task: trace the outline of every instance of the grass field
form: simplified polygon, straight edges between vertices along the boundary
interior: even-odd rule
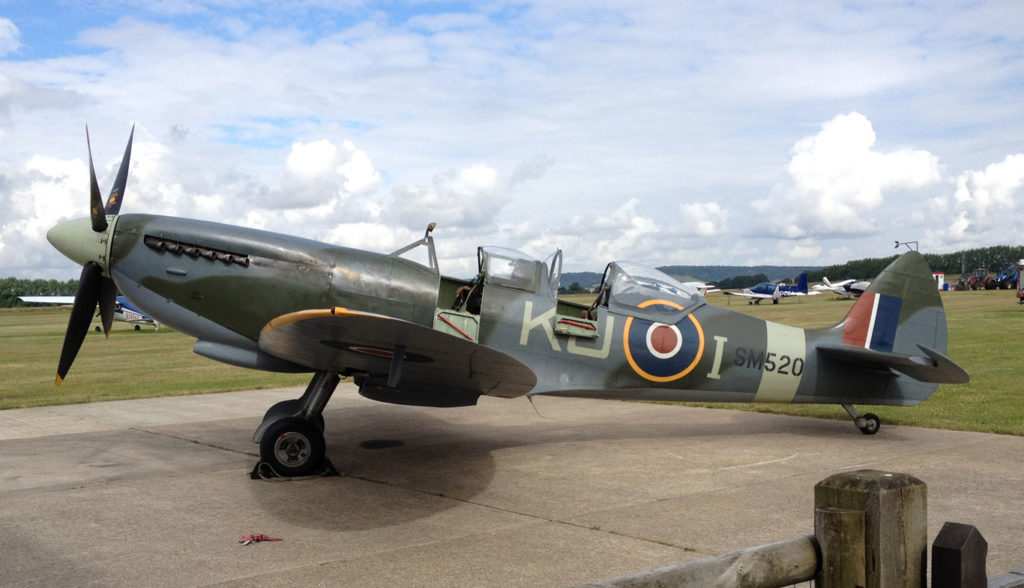
[[[135,331],[124,323],[116,323],[109,339],[91,330],[65,383],[58,389],[53,382],[69,311],[60,308],[0,309],[0,409],[6,408],[297,385],[305,385],[309,376],[273,374],[228,366],[191,353],[194,339],[167,329]],[[970,373],[972,380],[968,385],[941,385],[931,399],[915,407],[857,407],[863,412],[869,410],[879,415],[884,424],[901,424],[1024,435],[1024,401],[1016,385],[1024,380],[1024,364],[1019,356],[1024,346],[1014,333],[1024,319],[1024,307],[1017,304],[1013,291],[944,292],[950,335],[949,355]],[[708,296],[709,303],[776,322],[808,328],[831,325],[841,320],[854,302],[827,295],[784,300],[781,304],[748,305],[741,299],[715,294]],[[848,420],[843,408],[831,405],[701,404],[707,406]],[[578,299],[589,303],[593,296],[581,295]]]
[[[165,328],[155,331],[151,326],[135,332],[126,322],[116,322],[108,340],[101,332],[90,331],[64,383],[59,388],[53,384],[70,310],[55,307],[0,309],[0,409],[107,400],[201,393],[307,384],[309,377],[303,374],[276,374],[233,367],[195,355],[192,351],[195,339]]]

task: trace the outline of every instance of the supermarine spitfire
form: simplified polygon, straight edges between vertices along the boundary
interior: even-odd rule
[[[765,321],[708,304],[697,291],[654,269],[627,262],[609,263],[593,305],[580,305],[556,298],[563,256],[559,250],[543,262],[516,251],[494,247],[478,248],[479,273],[472,281],[447,277],[439,272],[430,225],[423,238],[389,254],[367,252],[264,231],[175,217],[119,213],[130,159],[131,137],[109,198],[103,205],[90,158],[91,216],[51,228],[47,238],[62,253],[84,266],[58,367],[57,384],[64,379],[82,343],[98,302],[106,329],[117,289],[156,320],[197,338],[195,353],[230,364],[269,371],[312,372],[312,378],[302,397],[272,405],[254,435],[262,460],[282,476],[304,475],[318,470],[325,457],[322,413],[342,376],[351,377],[363,396],[387,403],[445,407],[474,405],[481,394],[508,398],[539,394],[578,397],[647,400],[831,403],[843,405],[863,433],[874,434],[881,423],[876,415],[858,413],[852,404],[914,405],[928,398],[939,383],[967,383],[968,375],[948,357],[945,312],[927,265],[919,253],[907,252],[883,271],[840,323],[826,329],[806,330]],[[405,257],[419,247],[426,248],[427,265]]]

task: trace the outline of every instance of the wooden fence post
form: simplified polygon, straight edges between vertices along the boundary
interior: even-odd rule
[[[814,528],[820,551],[820,563],[815,579],[816,585],[820,587],[865,586],[865,532],[863,511],[825,507],[818,507],[815,511]]]
[[[932,545],[932,588],[985,588],[988,584],[986,569],[987,542],[978,530],[972,525],[950,522],[946,522],[943,526]]]
[[[833,475],[815,485],[816,520],[818,510],[837,509],[863,512],[864,548],[864,588],[925,587],[927,573],[927,487],[923,482],[907,474],[881,472],[872,470],[862,470]],[[829,588],[835,584],[826,584],[827,578],[823,576],[820,587]]]

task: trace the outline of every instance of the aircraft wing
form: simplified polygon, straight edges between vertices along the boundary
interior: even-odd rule
[[[70,305],[74,304],[75,296],[19,296],[19,299],[25,302],[45,304],[55,304]]]
[[[755,299],[770,299],[774,296],[769,294],[754,293],[748,289],[741,292],[729,291],[723,291],[727,295],[738,296]]]
[[[258,343],[262,351],[315,370],[342,372],[348,370],[365,373],[392,388],[405,392],[448,393],[514,397],[524,395],[534,387],[537,380],[534,372],[513,357],[463,338],[403,320],[336,307],[332,309],[299,311],[275,318],[263,328]]]

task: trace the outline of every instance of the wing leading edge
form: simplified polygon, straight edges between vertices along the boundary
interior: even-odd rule
[[[262,330],[258,344],[262,351],[318,371],[329,371],[354,374],[364,395],[389,402],[436,405],[446,397],[475,399],[479,395],[514,397],[524,395],[536,385],[536,376],[528,367],[508,355],[462,338],[400,319],[336,307],[331,309],[301,311],[280,316],[270,321]],[[434,398],[416,399],[417,394]]]

